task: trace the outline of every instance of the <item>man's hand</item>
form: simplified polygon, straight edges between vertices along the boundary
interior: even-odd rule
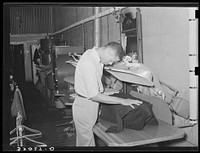
[[[131,104],[139,105],[142,104],[142,101],[130,99],[122,99],[124,100],[120,101],[121,104],[127,106],[131,106],[133,108],[135,107]]]

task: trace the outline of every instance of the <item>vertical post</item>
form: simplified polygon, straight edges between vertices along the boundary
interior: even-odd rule
[[[50,20],[50,31],[52,34],[53,30],[53,8],[51,7],[49,8]]]
[[[120,41],[119,39],[121,46],[122,44],[123,49],[125,49],[124,46],[124,38],[125,38],[123,33],[122,35],[122,22],[123,22],[121,18],[121,10],[118,11],[120,11],[118,15],[118,19],[117,23],[119,24],[119,32],[120,36],[119,34]],[[123,93],[127,93],[127,83],[125,82],[123,82]]]
[[[22,112],[18,111],[16,119],[16,134],[19,141],[18,142],[18,146],[23,147],[23,137],[22,139],[23,133],[22,135],[23,130],[22,125],[22,121],[21,123],[22,119],[21,113]],[[18,88],[17,85],[16,88]]]
[[[85,51],[85,34],[84,27],[84,23],[82,24],[82,28],[83,40],[83,45]]]
[[[100,18],[96,18],[95,21],[95,30],[94,34],[95,42],[95,46],[98,47],[100,46]],[[100,11],[100,7],[95,7],[95,15],[99,13]]]
[[[55,93],[53,94],[58,93],[57,86],[57,76],[56,78],[57,73],[56,58],[56,51],[55,47],[51,44],[53,43],[50,43],[49,48],[50,46],[50,52],[52,56],[52,71],[54,86],[54,91]],[[51,39],[49,40],[51,41]]]
[[[191,8],[189,11],[189,67],[190,85],[189,89],[190,97],[190,119],[192,122],[196,122],[198,118],[198,86],[197,88],[198,82],[198,78],[199,77],[195,76],[195,67],[198,67],[198,19],[195,18],[195,8]]]
[[[143,63],[143,51],[142,36],[142,23],[141,16],[141,12],[140,8],[137,8],[136,17],[136,22],[137,36],[137,47],[138,57],[138,61],[141,63]]]

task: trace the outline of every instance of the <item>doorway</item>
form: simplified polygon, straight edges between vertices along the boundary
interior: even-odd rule
[[[18,85],[20,88],[25,82],[25,73],[24,56],[24,45],[22,44],[18,44],[16,45],[10,44],[11,60],[11,67],[13,75],[13,77],[15,81]]]
[[[34,57],[35,51],[37,47],[37,45],[30,45],[31,57],[31,62],[32,76],[32,80],[35,85],[37,81],[38,79],[38,78],[36,74],[37,72],[36,67],[33,60],[34,60]]]

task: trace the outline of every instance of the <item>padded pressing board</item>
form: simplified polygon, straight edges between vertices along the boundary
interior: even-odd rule
[[[105,70],[110,73],[118,79],[125,82],[133,83],[143,85],[149,86],[153,86],[154,85],[152,81],[152,75],[151,71],[147,67],[142,64],[138,63],[130,63],[130,65],[126,65],[125,63],[118,63],[110,67],[105,67]]]

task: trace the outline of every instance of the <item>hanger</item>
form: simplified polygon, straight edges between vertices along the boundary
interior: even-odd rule
[[[19,111],[17,116],[16,119],[16,128],[13,129],[10,133],[10,135],[14,133],[16,130],[16,134],[17,136],[9,139],[11,140],[10,145],[12,145],[16,143],[20,146],[22,146],[20,147],[24,146],[23,141],[23,139],[26,139],[37,144],[37,146],[47,146],[46,144],[41,142],[30,139],[30,137],[40,136],[43,134],[40,131],[29,128],[21,124],[22,120],[22,116],[20,111]],[[29,132],[33,132],[33,134],[23,135],[23,133],[21,133],[25,130],[28,130]]]
[[[28,140],[37,144],[36,146],[47,146],[46,144],[35,140],[30,139],[37,136],[41,136],[43,134],[40,131],[32,129],[24,125],[22,125],[23,117],[22,118],[22,113],[19,109],[17,112],[16,121],[16,126],[11,132],[10,130],[10,135],[11,135],[16,132],[16,136],[11,138],[10,139],[10,146],[16,143],[17,143],[17,145],[22,147],[23,145],[24,147],[23,141],[24,139]],[[17,85],[14,81],[12,81],[12,85],[14,85],[15,91],[15,93],[17,89],[18,90],[20,91]],[[23,132],[24,131],[26,130],[32,133],[33,134],[30,134],[24,135]],[[24,105],[18,105],[22,107]],[[12,89],[14,88],[11,88],[12,92],[13,91]],[[23,102],[24,101],[20,102],[23,103]]]

